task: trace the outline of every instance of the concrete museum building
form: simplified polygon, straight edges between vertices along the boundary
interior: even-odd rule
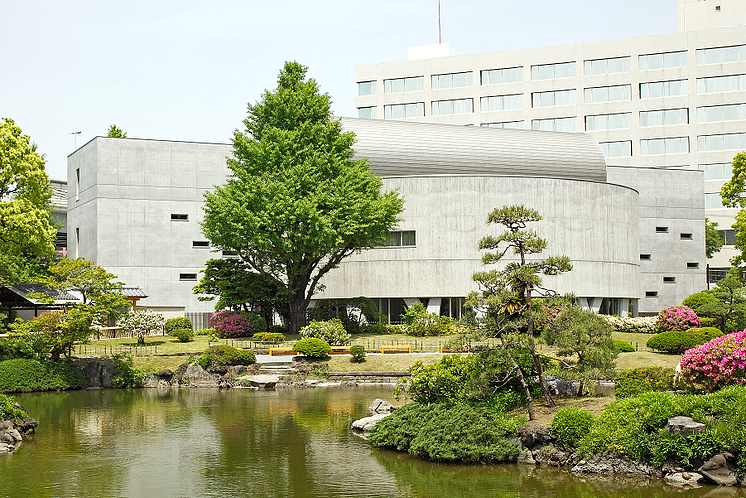
[[[699,171],[607,166],[601,145],[589,134],[472,127],[402,121],[342,118],[343,129],[356,133],[356,158],[368,157],[373,172],[383,178],[384,189],[398,189],[404,199],[403,221],[390,235],[387,245],[351,256],[324,278],[325,289],[318,299],[364,296],[376,299],[380,310],[396,322],[404,306],[421,299],[431,311],[459,317],[465,295],[477,288],[470,276],[483,268],[478,241],[501,228],[486,226],[487,214],[495,208],[519,203],[537,210],[545,219],[531,227],[548,240],[547,254],[568,255],[574,271],[544,280],[548,287],[577,295],[581,303],[598,311],[620,315],[657,312],[662,307],[675,304],[705,286],[703,173]],[[171,315],[187,314],[198,326],[213,309],[213,302],[200,302],[192,292],[207,259],[226,256],[213,251],[201,232],[203,193],[225,182],[231,145],[96,137],[68,157],[68,255],[92,260],[118,276],[126,285],[139,286],[148,296],[137,304]]]
[[[703,196],[706,217],[719,223],[726,246],[708,262],[711,267],[725,269],[730,266],[729,259],[736,254],[732,226],[736,210],[723,208],[719,192],[723,183],[731,178],[731,164],[734,154],[746,149],[746,3],[741,0],[678,0],[678,32],[644,37],[458,56],[450,44],[410,48],[410,60],[358,66],[355,74],[358,90],[356,105],[359,117],[492,127],[588,133],[601,144],[608,166],[608,181],[636,187],[633,172],[626,168],[690,169],[703,171],[705,189]],[[653,258],[639,261],[644,274],[659,265]],[[641,187],[641,198],[656,194]],[[648,229],[666,225],[650,221]],[[642,242],[641,252],[648,255],[649,248]],[[654,218],[658,213],[645,212],[646,217]],[[653,309],[653,302],[640,308]],[[643,239],[653,236],[643,232]]]

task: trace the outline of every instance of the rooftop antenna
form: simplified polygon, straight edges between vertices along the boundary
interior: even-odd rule
[[[77,150],[77,135],[81,134],[81,131],[72,131],[74,132],[70,132],[70,134],[74,135],[74,150]]]
[[[438,0],[438,44],[442,44],[442,37],[441,18],[441,0]]]

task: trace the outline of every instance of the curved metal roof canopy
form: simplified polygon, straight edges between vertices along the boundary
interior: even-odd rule
[[[372,171],[379,176],[454,175],[472,175],[476,174],[545,177],[606,181],[606,163],[600,146],[590,135],[583,133],[564,133],[478,127],[371,119],[340,118],[343,129],[356,133],[355,158],[369,158]]]

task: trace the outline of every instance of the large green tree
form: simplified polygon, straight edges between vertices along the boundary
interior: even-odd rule
[[[54,252],[53,241],[57,230],[50,218],[50,208],[51,190],[43,158],[37,153],[35,145],[31,143],[30,139],[12,119],[0,118],[0,284],[11,284],[23,281],[30,281],[34,275],[38,274],[40,266],[49,262]]]
[[[481,287],[481,292],[469,294],[466,303],[483,312],[487,320],[486,325],[493,335],[499,336],[503,342],[503,348],[513,365],[513,370],[526,394],[530,419],[535,419],[528,379],[529,373],[514,352],[529,351],[545,398],[550,405],[554,404],[543,374],[541,355],[537,352],[534,327],[538,314],[534,305],[534,298],[556,295],[552,290],[542,287],[541,275],[557,275],[571,270],[572,266],[567,256],[551,256],[544,259],[534,257],[546,248],[547,242],[527,227],[528,223],[537,222],[542,219],[537,211],[518,205],[495,209],[488,215],[488,224],[502,225],[508,230],[497,237],[489,236],[482,239],[479,244],[480,249],[490,251],[484,254],[482,260],[485,265],[498,264],[509,251],[519,258],[507,263],[500,269],[475,273],[472,278]]]
[[[746,261],[746,210],[743,209],[746,207],[746,152],[739,152],[734,157],[732,163],[732,178],[723,185],[720,192],[723,205],[727,207],[740,208],[736,216],[732,227],[735,231],[736,240],[734,246],[742,253],[731,258],[731,264],[737,266]]]
[[[713,257],[715,253],[719,252],[724,243],[721,233],[717,228],[719,223],[715,222],[710,222],[708,218],[705,218],[705,246],[706,256],[708,259]]]
[[[321,278],[352,253],[372,247],[383,242],[388,231],[396,226],[404,204],[397,192],[382,193],[382,180],[371,173],[367,160],[353,160],[354,133],[342,132],[340,121],[332,119],[329,94],[320,94],[316,80],[306,78],[307,67],[289,61],[280,72],[276,90],[264,92],[260,101],[249,106],[244,132],[236,131],[233,137],[233,156],[226,161],[232,173],[226,184],[205,195],[203,232],[216,248],[235,252],[251,269],[282,284],[279,292],[287,301],[290,314],[289,332],[295,333],[304,325],[306,310]]]

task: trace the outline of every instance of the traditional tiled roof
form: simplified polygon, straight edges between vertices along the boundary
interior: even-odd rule
[[[138,286],[123,286],[122,289],[122,294],[126,297],[138,297],[145,298],[149,296]]]
[[[70,301],[79,300],[76,296],[67,292],[55,289],[50,289],[42,284],[28,283],[20,283],[10,286],[11,289],[15,289],[23,293],[22,295],[28,299],[27,295],[33,293],[42,293],[57,300]]]

